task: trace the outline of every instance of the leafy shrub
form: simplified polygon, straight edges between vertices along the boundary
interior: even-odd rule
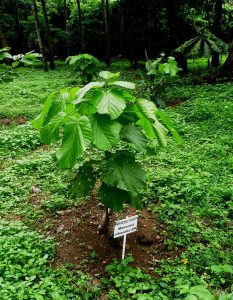
[[[81,54],[74,56],[70,56],[66,59],[66,63],[69,63],[69,65],[73,65],[75,73],[78,77],[78,82],[81,83],[86,83],[95,79],[96,78],[100,67],[100,63],[98,59],[93,56],[89,54]]]
[[[104,205],[114,210],[121,210],[124,202],[138,208],[142,206],[140,194],[144,192],[146,185],[146,175],[142,165],[136,161],[136,151],[146,153],[150,139],[157,139],[160,145],[164,146],[167,142],[166,136],[169,130],[178,141],[180,137],[174,129],[170,119],[155,106],[153,102],[143,99],[137,99],[122,89],[135,89],[135,83],[117,80],[121,74],[104,71],[99,74],[102,80],[95,82],[91,82],[82,88],[74,88],[70,90],[61,90],[59,94],[53,93],[47,98],[42,113],[33,121],[34,127],[40,129],[42,141],[48,144],[59,140],[61,129],[63,133],[63,139],[61,148],[58,154],[60,168],[72,168],[75,164],[77,159],[81,158],[88,148],[94,147],[102,152],[101,159],[88,161],[80,167],[74,181],[72,193],[80,197],[85,197],[91,192],[96,182],[102,182],[98,194]]]

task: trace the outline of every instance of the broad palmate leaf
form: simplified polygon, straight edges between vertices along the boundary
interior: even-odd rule
[[[107,116],[95,114],[95,115],[90,116],[90,121],[91,119],[93,137],[92,141],[95,146],[99,149],[104,150],[108,150],[110,149],[119,142],[120,136],[121,124],[114,120],[112,120]]]
[[[106,91],[102,91],[102,95],[97,104],[97,110],[99,114],[108,114],[112,120],[117,118],[121,115],[124,110],[126,106],[124,97],[123,93],[117,90],[111,89],[110,89]]]
[[[62,142],[62,146],[58,154],[59,166],[62,168],[71,168],[74,166],[76,159],[81,157],[84,152],[91,141],[92,137],[92,132],[90,122],[87,116],[81,116],[80,118],[72,117],[70,121],[65,124],[63,138]]]
[[[78,172],[71,182],[71,189],[70,193],[72,197],[85,197],[89,195],[93,188],[95,184],[97,175],[94,169],[91,164],[91,162],[87,161],[89,162],[84,163],[83,166],[78,169]]]
[[[146,175],[144,170],[139,163],[135,162],[134,157],[123,151],[118,151],[111,159],[107,161],[105,168],[101,177],[102,181],[109,186],[124,190],[129,191],[132,197],[134,197],[143,192],[146,186]]]
[[[143,128],[146,134],[149,138],[153,138],[157,137],[157,139],[160,145],[163,146],[167,144],[167,141],[166,136],[168,131],[158,120],[156,116],[157,108],[153,102],[148,100],[140,99],[132,108],[136,113],[139,118],[137,124]]]
[[[140,129],[135,126],[127,125],[128,126],[124,126],[122,132],[122,137],[133,143],[135,147],[137,150],[145,153],[146,152],[148,147],[147,145],[148,141],[146,137],[140,130]]]
[[[100,200],[106,207],[110,208],[114,211],[121,211],[123,207],[123,204],[130,204],[131,200],[130,193],[127,191],[117,188],[109,186],[103,183],[102,184],[98,191],[98,196]]]

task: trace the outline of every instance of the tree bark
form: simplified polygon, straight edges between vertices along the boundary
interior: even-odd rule
[[[82,20],[82,16],[81,5],[80,0],[76,0],[78,8],[78,19],[79,25],[78,23],[79,27],[80,39],[81,50],[82,54],[84,50],[83,35]]]
[[[69,41],[68,33],[67,24],[67,2],[68,1],[64,0],[64,22],[65,26],[66,40],[67,56],[71,55],[70,54]]]
[[[211,66],[214,67],[218,67],[220,64],[219,53],[217,52],[213,52],[212,55]]]
[[[45,27],[47,38],[49,51],[49,55],[50,67],[53,71],[55,69],[54,56],[53,46],[51,30],[50,31],[50,26],[48,18],[47,10],[46,5],[46,0],[41,0],[42,9],[45,22]]]
[[[4,30],[2,25],[0,23],[0,48],[3,48],[8,47],[8,42],[5,36]]]
[[[232,40],[230,47],[229,53],[226,60],[222,66],[217,70],[210,74],[208,78],[201,78],[200,81],[205,80],[212,82],[213,82],[217,79],[222,78],[228,78],[231,80],[233,80],[233,42]]]
[[[216,0],[214,12],[213,29],[213,33],[219,38],[223,37],[222,36],[221,24],[222,22],[222,15],[223,11],[222,8],[223,4],[223,0]]]
[[[108,67],[109,65],[110,67],[110,26],[109,9],[109,1],[107,0],[102,0],[103,15],[105,31],[105,36],[106,50],[106,54],[105,61]]]
[[[222,20],[222,10],[223,0],[216,0],[215,6],[214,9],[214,17],[212,29],[214,34],[219,38],[223,37],[222,36],[221,24]],[[211,66],[216,67],[218,67],[220,64],[219,53],[215,52],[213,52],[211,64]]]
[[[44,71],[47,71],[48,69],[47,61],[46,58],[46,54],[45,47],[42,35],[42,31],[40,25],[38,14],[38,10],[36,0],[32,0],[32,8],[35,22],[35,26],[37,34],[40,51],[42,55],[42,59],[44,67]]]
[[[22,37],[22,31],[20,26],[19,13],[18,4],[18,0],[13,0],[14,11],[15,23],[16,35],[17,33],[16,40],[16,51],[17,53],[21,53],[23,52]]]

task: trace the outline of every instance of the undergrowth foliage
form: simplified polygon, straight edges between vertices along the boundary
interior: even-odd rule
[[[69,272],[66,268],[51,269],[49,265],[54,256],[54,242],[31,230],[25,224],[36,226],[38,219],[46,217],[48,212],[58,217],[57,211],[78,203],[68,197],[70,171],[56,168],[56,152],[60,145],[42,146],[38,136],[38,132],[27,125],[18,126],[15,121],[8,125],[1,124],[0,141],[0,289],[0,298],[4,300],[15,299],[37,299],[41,300],[68,299],[97,299],[104,295],[108,295],[113,299],[150,299],[152,293],[159,292],[154,297],[165,299],[201,299],[208,300],[208,296],[217,300],[232,300],[232,290],[233,274],[232,270],[233,252],[232,224],[233,214],[233,137],[232,133],[233,105],[232,99],[233,83],[193,85],[178,77],[174,82],[161,91],[161,98],[165,101],[182,100],[178,106],[166,109],[166,113],[180,127],[176,128],[184,140],[180,146],[170,140],[165,151],[160,151],[156,141],[150,140],[150,146],[156,155],[148,156],[143,152],[137,154],[137,161],[145,166],[149,188],[144,195],[144,199],[154,213],[158,222],[162,222],[163,228],[159,234],[168,251],[172,249],[178,255],[165,259],[160,259],[159,253],[154,253],[151,262],[150,272],[156,274],[155,278],[142,271],[129,266],[130,260],[124,265],[114,261],[106,271],[106,278],[98,288],[94,287],[93,281],[90,277],[75,271]],[[0,110],[0,118],[15,118],[24,114],[29,119],[35,117],[41,109],[46,94],[52,90],[58,90],[65,86],[72,87],[69,68],[58,64],[56,71],[45,73],[38,69],[20,68],[16,71],[21,75],[7,84],[2,82],[0,93],[1,97]],[[84,160],[78,159],[72,173],[79,169],[81,178],[82,165],[86,162],[83,171],[89,167],[88,161],[104,160],[105,152],[89,145],[83,156]],[[140,72],[127,69],[124,73],[124,79],[132,81],[140,77]],[[35,196],[40,200],[35,203],[32,188],[36,183],[42,191]],[[115,71],[124,66],[119,61],[111,67]],[[124,150],[124,140],[114,147]],[[143,96],[143,90],[136,89],[135,94]],[[81,185],[73,191],[81,191],[86,185]],[[130,149],[134,152],[135,146],[131,143]],[[197,63],[189,62],[197,69]],[[145,260],[150,258],[145,251]],[[49,231],[50,222],[45,224]],[[150,291],[147,285],[150,281]],[[24,290],[23,296],[19,291]]]
[[[97,289],[91,287],[91,278],[79,272],[72,274],[64,268],[61,268],[55,271],[49,267],[49,261],[55,256],[55,249],[54,244],[48,238],[46,239],[42,236],[31,230],[21,222],[17,221],[13,222],[0,221],[0,258],[1,262],[0,267],[0,299],[4,300],[15,299],[57,300],[78,299],[96,299],[99,293]]]

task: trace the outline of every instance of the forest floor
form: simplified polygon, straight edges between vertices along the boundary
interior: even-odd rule
[[[142,211],[135,211],[127,208],[120,214],[113,217],[112,221],[135,213],[139,215],[139,232],[129,235],[126,252],[134,257],[133,267],[128,263],[133,259],[128,255],[125,264],[120,264],[121,250],[121,241],[116,245],[112,245],[104,237],[97,234],[97,228],[103,211],[94,197],[84,202],[78,202],[68,197],[69,181],[73,175],[70,170],[58,170],[55,156],[58,145],[45,146],[41,144],[38,132],[32,128],[31,120],[38,115],[46,98],[52,91],[75,86],[77,82],[68,68],[61,64],[55,71],[44,72],[38,68],[18,68],[19,76],[11,82],[1,84],[0,91],[0,285],[0,300],[19,299],[142,299],[155,299],[162,300],[183,299],[188,292],[181,295],[179,285],[195,286],[203,285],[217,295],[223,291],[230,292],[233,281],[233,110],[233,83],[193,85],[189,78],[179,78],[168,82],[160,92],[157,101],[168,103],[166,111],[174,122],[183,140],[182,144],[178,144],[171,140],[166,148],[160,149],[156,143],[153,144],[153,155],[137,158],[143,162],[147,170],[149,189],[143,200],[146,208]],[[136,95],[146,97],[148,92],[145,88],[145,77],[143,70],[133,70],[128,68],[127,62],[116,62],[110,70],[121,71],[123,78],[137,83]],[[140,240],[142,236],[151,241],[146,245],[141,245]]]

